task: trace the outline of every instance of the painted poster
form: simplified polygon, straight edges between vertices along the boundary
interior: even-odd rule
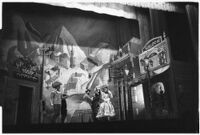
[[[142,74],[146,73],[144,63],[144,59],[148,59],[149,61],[149,70],[152,71],[163,67],[167,65],[169,65],[170,61],[169,55],[168,42],[167,38],[164,39],[164,40],[150,48],[149,48],[139,55],[139,59],[140,73]]]

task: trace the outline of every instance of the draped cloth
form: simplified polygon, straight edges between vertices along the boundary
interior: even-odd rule
[[[101,14],[106,14],[114,16],[123,17],[129,19],[136,19],[135,7],[146,8],[154,9],[159,10],[172,12],[176,12],[183,13],[184,11],[184,7],[178,5],[178,4],[166,2],[116,2],[109,2],[111,3],[105,2],[61,2],[57,3],[49,3],[47,4],[58,6],[63,6],[69,8],[75,8],[80,9],[86,11],[92,11]]]

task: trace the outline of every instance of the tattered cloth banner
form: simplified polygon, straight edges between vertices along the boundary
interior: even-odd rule
[[[102,14],[106,14],[115,16],[122,17],[129,19],[136,19],[136,14],[134,6],[135,7],[148,8],[158,10],[160,10],[172,12],[177,12],[181,13],[184,12],[184,8],[183,8],[177,4],[173,3],[155,2],[133,2],[129,3],[123,2],[116,3],[112,2],[108,3],[109,2],[64,2],[48,3],[44,2],[47,4],[53,5],[56,6],[60,6],[70,8],[75,8],[80,9],[86,11],[91,11]]]

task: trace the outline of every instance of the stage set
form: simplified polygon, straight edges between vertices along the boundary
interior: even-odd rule
[[[50,4],[28,3],[3,3],[3,28],[0,34],[1,43],[0,46],[1,55],[0,59],[1,79],[1,104],[3,107],[3,125],[5,132],[20,131],[28,125],[33,126],[49,125],[48,131],[53,132],[53,124],[57,127],[62,127],[59,132],[65,131],[63,126],[77,125],[68,131],[72,132],[85,124],[90,126],[86,131],[80,130],[82,132],[95,132],[95,125],[104,128],[107,124],[107,129],[115,127],[126,132],[132,131],[141,132],[146,130],[141,127],[137,130],[130,126],[138,127],[137,122],[141,125],[143,123],[151,124],[158,120],[158,124],[169,121],[168,125],[172,130],[166,128],[162,129],[171,132],[177,132],[187,130],[186,132],[198,132],[198,95],[198,4],[194,3],[134,3],[130,4],[114,3],[77,3],[61,3],[57,5]],[[173,128],[176,124],[171,124],[171,120],[175,123],[182,123],[181,127]],[[191,125],[187,128],[186,123],[191,121]],[[37,128],[28,128],[32,131]],[[125,125],[130,125],[126,128],[125,129]],[[108,133],[113,131],[106,130]]]

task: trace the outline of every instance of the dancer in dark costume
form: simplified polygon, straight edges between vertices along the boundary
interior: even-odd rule
[[[66,99],[64,98],[62,98],[61,103],[61,122],[64,123],[65,121],[65,119],[67,115],[67,108]]]
[[[92,101],[92,105],[93,115],[94,121],[98,121],[98,119],[96,117],[97,114],[101,103],[102,102],[101,97],[100,89],[98,88],[96,88],[94,97]]]
[[[69,121],[72,123],[87,123],[92,122],[94,121],[92,116],[93,112],[92,111],[91,104],[92,98],[90,96],[90,90],[86,90],[84,95],[83,96],[82,102],[80,103],[78,108],[76,110],[71,120]]]

